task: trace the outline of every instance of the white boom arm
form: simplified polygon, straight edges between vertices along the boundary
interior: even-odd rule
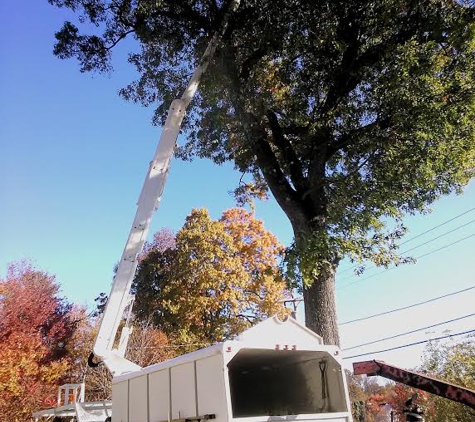
[[[122,330],[118,348],[114,348],[114,342],[126,308],[132,305],[133,298],[130,294],[130,289],[136,270],[138,262],[138,257],[143,248],[151,222],[153,212],[158,208],[166,180],[169,167],[185,112],[197,89],[201,78],[214,54],[220,37],[226,27],[229,14],[237,9],[240,0],[233,0],[221,26],[220,31],[216,32],[210,41],[203,55],[200,63],[194,72],[181,98],[173,101],[168,111],[167,118],[160,137],[159,143],[145,179],[138,201],[136,213],[128,239],[116,272],[100,327],[94,346],[93,351],[96,357],[102,360],[114,376],[139,369],[140,367],[124,358],[125,351],[129,335],[131,330],[126,326]]]

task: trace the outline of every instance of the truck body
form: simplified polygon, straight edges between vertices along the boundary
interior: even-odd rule
[[[217,422],[299,421],[352,422],[348,393],[339,347],[323,345],[322,338],[291,318],[281,322],[276,316],[266,320],[246,331],[233,341],[227,341],[142,369],[114,377],[112,414],[114,422],[157,422],[213,419]]]

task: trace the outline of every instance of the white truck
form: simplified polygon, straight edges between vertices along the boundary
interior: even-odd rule
[[[336,422],[351,422],[350,403],[339,347],[323,345],[322,338],[292,318],[282,321],[274,316],[250,328],[233,341],[227,341],[154,365],[114,377],[113,381],[112,422],[201,421],[213,418],[218,422],[303,421]]]
[[[172,102],[154,157],[150,165],[138,202],[137,210],[127,242],[115,276],[101,324],[89,362],[94,367],[94,359],[102,360],[113,376],[112,422],[200,421],[214,418],[218,422],[299,421],[352,422],[346,382],[339,351],[335,346],[324,345],[321,338],[291,318],[283,322],[274,317],[263,322],[241,334],[239,338],[212,346],[147,368],[142,368],[124,357],[131,328],[125,323],[117,343],[118,329],[124,319],[128,320],[134,299],[130,294],[130,288],[153,215],[160,201],[177,138],[185,112],[214,53],[229,16],[239,5],[239,0],[233,0],[220,28],[212,38],[182,97]],[[70,417],[75,412],[76,421],[103,422],[110,419],[110,403],[100,405],[57,400],[61,407],[34,413],[35,420],[47,417]]]

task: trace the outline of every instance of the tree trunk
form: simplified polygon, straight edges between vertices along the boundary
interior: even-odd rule
[[[337,321],[335,294],[335,275],[336,267],[324,274],[322,273],[313,280],[310,286],[304,288],[303,294],[305,307],[305,316],[306,326],[319,335],[322,336],[325,344],[340,346],[340,342]]]

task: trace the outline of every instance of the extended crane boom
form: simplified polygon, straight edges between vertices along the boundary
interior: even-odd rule
[[[236,10],[241,0],[233,0],[223,19],[221,27],[213,36],[208,45],[181,98],[173,101],[168,111],[168,115],[160,137],[159,143],[145,179],[138,201],[136,214],[114,279],[100,327],[93,349],[95,356],[103,361],[114,376],[139,369],[140,367],[124,358],[128,338],[131,331],[127,326],[122,329],[118,348],[113,347],[120,323],[127,308],[131,307],[134,298],[129,293],[138,263],[137,259],[144,246],[154,210],[158,208],[165,184],[171,160],[185,112],[197,89],[201,78],[213,56],[220,38],[226,28],[230,13]]]
[[[355,375],[360,375],[364,374],[368,376],[378,375],[409,386],[420,389],[439,396],[468,406],[475,409],[475,391],[470,389],[449,383],[429,376],[404,369],[386,363],[382,361],[374,360],[373,361],[355,362],[353,365]]]

